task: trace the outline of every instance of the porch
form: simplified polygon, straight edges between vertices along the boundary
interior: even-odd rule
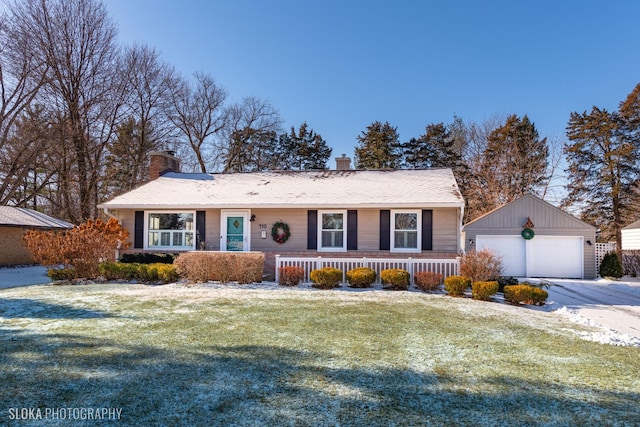
[[[380,283],[380,271],[387,269],[403,269],[409,272],[411,281],[413,283],[414,274],[421,271],[429,271],[441,274],[445,277],[458,274],[460,265],[460,257],[450,258],[429,259],[423,258],[373,258],[363,257],[359,258],[351,257],[299,257],[283,256],[275,254],[275,282],[279,281],[279,267],[295,266],[302,267],[305,273],[304,279],[305,283],[310,281],[309,273],[313,270],[325,267],[333,267],[343,271],[343,282],[346,282],[346,272],[354,268],[361,267],[368,267],[373,269],[377,274],[375,283]]]

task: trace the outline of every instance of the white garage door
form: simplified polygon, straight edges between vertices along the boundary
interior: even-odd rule
[[[583,278],[583,237],[551,236],[542,236],[536,235],[532,240],[526,240],[519,235],[504,236],[496,235],[477,235],[476,240],[476,246],[478,250],[488,248],[494,251],[502,257],[504,266],[503,275],[507,276],[522,277],[577,278]]]
[[[525,244],[526,240],[519,235],[515,236],[491,235],[478,235],[476,238],[476,246],[477,250],[490,249],[502,257],[503,271],[503,276],[526,277],[526,267]]]
[[[528,243],[527,253],[528,259],[527,270],[528,276],[533,277],[570,278],[583,278],[583,237],[549,236],[536,236]]]

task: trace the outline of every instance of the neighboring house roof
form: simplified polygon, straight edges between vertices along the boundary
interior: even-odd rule
[[[218,174],[195,174],[169,173],[100,205],[101,208],[116,209],[129,208],[156,209],[179,209],[261,207],[277,208],[290,207],[306,208],[377,207],[464,207],[464,202],[451,169],[410,170],[273,171],[269,172]]]
[[[640,220],[639,220],[630,224],[623,228],[621,229],[623,230],[640,229]]]
[[[463,226],[463,230],[472,228],[477,229],[486,227],[489,228],[495,228],[493,218],[498,216],[503,212],[511,208],[515,205],[528,202],[531,209],[530,215],[538,213],[540,209],[546,209],[554,212],[557,215],[551,216],[542,215],[545,222],[537,218],[532,221],[540,228],[551,228],[561,226],[557,222],[562,221],[562,222],[571,224],[572,228],[576,227],[595,229],[596,227],[583,221],[555,206],[532,194],[526,194],[487,213],[486,213]],[[517,223],[505,224],[504,218],[499,218],[500,226],[506,228],[506,227],[519,228],[523,226],[522,218],[509,217],[509,221],[515,221]]]
[[[5,206],[0,206],[0,226],[24,227],[35,228],[72,228],[73,224],[54,218],[34,210],[30,209]]]

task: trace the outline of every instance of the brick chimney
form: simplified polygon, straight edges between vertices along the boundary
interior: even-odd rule
[[[337,157],[335,158],[336,162],[336,170],[350,170],[351,168],[351,159],[345,156],[347,155],[343,153],[341,157]]]
[[[149,179],[154,180],[168,172],[180,172],[180,160],[174,156],[175,152],[171,151],[159,151],[150,153]]]

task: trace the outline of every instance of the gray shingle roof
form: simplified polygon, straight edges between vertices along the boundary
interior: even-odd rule
[[[256,207],[276,208],[297,207],[334,207],[462,207],[464,203],[452,171],[444,168],[421,170],[365,170],[329,171],[282,171],[224,174],[191,174],[169,173],[98,206],[113,209],[125,208],[164,209],[186,208],[190,209]]]
[[[31,209],[21,208],[6,206],[0,206],[0,226],[13,226],[22,227],[45,228],[72,228],[73,224],[57,219]]]

